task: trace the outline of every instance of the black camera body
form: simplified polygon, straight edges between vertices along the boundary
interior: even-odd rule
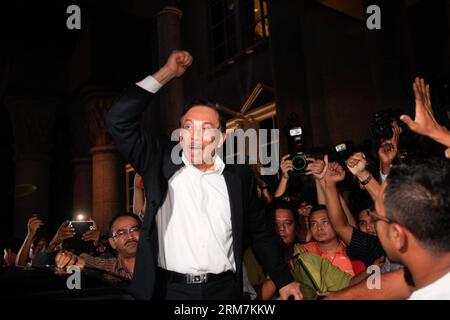
[[[354,151],[354,148],[353,143],[349,142],[344,142],[335,146],[330,150],[329,157],[329,162],[336,162],[338,163],[345,168],[346,168],[346,162],[349,157],[353,155]]]
[[[304,147],[302,139],[302,127],[298,127],[290,129],[289,133],[290,139],[289,138],[290,146],[290,159],[292,162],[294,169],[288,173],[293,177],[298,176],[305,175],[309,161],[306,159],[310,156],[304,151]]]
[[[350,141],[346,141],[342,143],[335,146],[330,150],[329,155],[329,162],[336,162],[343,167],[346,172],[345,178],[340,185],[345,189],[349,190],[351,186],[355,179],[347,167],[347,162],[348,158],[354,154],[355,150],[354,144]]]
[[[393,135],[392,127],[392,123],[395,122],[404,129],[406,128],[405,124],[400,119],[400,117],[403,113],[399,110],[388,109],[386,110],[382,110],[375,113],[373,119],[369,125],[369,129],[372,137],[378,140],[385,139],[390,139]]]
[[[75,254],[79,254],[86,251],[88,253],[94,249],[93,241],[84,241],[82,238],[83,234],[89,231],[94,230],[94,221],[70,221],[68,227],[75,229],[75,235],[71,238],[65,239],[63,242],[63,248],[67,250],[71,250],[71,249],[75,250]]]

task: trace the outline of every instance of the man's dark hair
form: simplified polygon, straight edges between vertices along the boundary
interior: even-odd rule
[[[363,210],[371,208],[374,206],[374,203],[368,192],[364,190],[359,189],[359,190],[354,192],[350,195],[349,202],[349,208],[352,213],[355,217],[356,218],[358,218],[360,212]]]
[[[140,219],[136,214],[130,213],[123,213],[115,216],[114,216],[110,222],[108,229],[108,232],[109,236],[112,236],[112,227],[116,220],[123,217],[129,217],[134,218],[137,222],[140,229],[142,225],[142,223]]]
[[[320,211],[325,210],[326,212],[327,208],[326,205],[320,204],[316,204],[318,205],[313,206],[310,213],[312,214],[313,213],[317,211]]]
[[[389,175],[387,181],[387,187],[385,191],[384,202],[385,211],[388,218],[404,226],[420,241],[428,248],[440,252],[450,252],[450,161],[443,159],[432,158],[409,164],[401,164],[394,166]]]
[[[327,209],[326,205],[318,204],[314,206],[313,206],[308,217],[308,223],[310,223],[310,220],[313,214],[318,211],[327,211]]]
[[[269,205],[268,209],[271,215],[273,221],[275,221],[275,215],[277,210],[279,209],[283,209],[291,211],[295,222],[298,223],[298,216],[296,208],[296,203],[283,200],[284,199],[275,199],[273,203]]]
[[[39,236],[35,236],[32,243],[34,248],[35,247],[36,247],[41,240],[43,240],[47,242],[47,241],[46,237],[45,237],[41,235],[37,235]]]
[[[226,130],[226,121],[221,110],[216,106],[218,105],[208,100],[202,99],[197,99],[193,100],[185,106],[182,113],[180,118],[180,122],[181,122],[186,113],[192,108],[198,106],[200,106],[207,107],[216,111],[219,117],[220,130],[223,132],[227,131]]]

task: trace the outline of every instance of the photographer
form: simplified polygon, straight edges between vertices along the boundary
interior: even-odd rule
[[[282,198],[288,188],[288,184],[290,177],[290,172],[295,170],[291,159],[289,159],[292,155],[284,155],[282,159],[280,167],[281,169],[281,177],[276,191],[274,195],[275,198]],[[311,235],[309,228],[308,220],[309,212],[313,206],[307,201],[299,206],[297,210],[300,220],[300,227],[298,233],[298,240],[302,243],[310,241]],[[316,160],[311,158],[308,158],[309,163],[306,169],[305,175],[307,176],[315,174],[316,175],[321,173],[324,169],[325,164],[321,159]]]
[[[279,198],[283,196],[287,189],[290,176],[289,172],[293,171],[294,167],[292,162],[293,161],[289,159],[292,155],[284,155],[282,159],[280,167],[281,169],[281,174],[280,181],[276,190],[275,195],[274,193],[275,198]],[[305,171],[305,175],[307,176],[315,174],[320,174],[323,170],[325,165],[322,159],[318,159],[308,158],[309,163]]]
[[[20,250],[16,260],[16,266],[27,266],[28,263],[31,266],[44,266],[51,263],[54,256],[53,253],[60,250],[64,241],[75,236],[75,229],[70,227],[69,226],[70,221],[64,221],[60,226],[47,247],[46,246],[47,243],[42,244],[42,238],[36,238],[36,233],[39,228],[45,224],[37,217],[32,217],[28,223],[28,234]],[[100,236],[100,232],[94,228],[94,229],[87,232],[82,235],[82,240],[87,242],[91,240],[96,248]]]
[[[27,266],[30,259],[30,253],[32,245],[36,235],[39,228],[45,224],[37,216],[33,216],[33,217],[29,219],[27,226],[28,231],[25,239],[18,253],[15,261],[15,265],[23,267]],[[35,256],[38,254],[34,254]]]
[[[84,253],[78,256],[68,251],[63,251],[57,254],[55,261],[58,269],[65,269],[70,266],[75,265],[81,269],[88,268],[104,271],[106,279],[112,282],[124,281],[127,282],[132,279],[134,269],[137,246],[140,237],[141,229],[141,221],[138,216],[131,214],[123,214],[113,218],[110,224],[109,231],[109,242],[111,246],[117,253],[117,258],[103,258],[97,257]]]

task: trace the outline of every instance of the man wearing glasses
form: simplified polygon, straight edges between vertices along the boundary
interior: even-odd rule
[[[393,261],[397,261],[405,265],[411,275],[413,283],[416,289],[408,299],[413,300],[450,300],[450,161],[442,159],[426,159],[409,165],[401,164],[393,168],[387,180],[382,186],[376,202],[377,213],[372,214],[380,240],[389,258]]]
[[[133,214],[125,214],[114,217],[110,223],[109,232],[109,242],[111,246],[117,253],[117,258],[108,258],[94,257],[88,254],[83,253],[79,256],[67,251],[58,253],[55,260],[57,268],[63,269],[71,265],[75,265],[82,269],[86,267],[93,269],[105,271],[105,278],[112,282],[128,282],[132,279],[138,242],[140,237],[141,223],[139,217]]]

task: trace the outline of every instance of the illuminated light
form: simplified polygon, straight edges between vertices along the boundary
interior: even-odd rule
[[[251,54],[255,51],[252,49],[248,49],[244,51],[246,52],[244,53],[249,54]]]
[[[83,221],[85,219],[85,215],[83,214],[79,214],[76,216],[76,220],[79,221]]]
[[[255,13],[259,11],[259,9],[254,9],[254,11]]]

